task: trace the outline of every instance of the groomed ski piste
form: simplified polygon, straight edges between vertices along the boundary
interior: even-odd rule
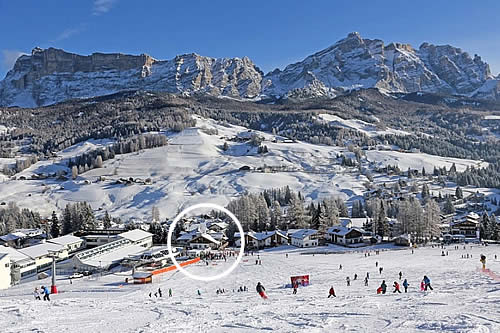
[[[124,281],[130,272],[74,280],[72,285],[64,275],[58,278],[59,293],[51,296],[51,301],[36,301],[32,294],[35,286],[50,285],[50,278],[21,284],[0,292],[0,325],[2,332],[266,332],[457,332],[500,332],[500,246],[460,245],[458,250],[452,245],[444,248],[427,246],[415,249],[413,255],[411,249],[372,247],[353,252],[339,253],[351,250],[335,246],[301,249],[288,246],[254,253],[244,257],[239,266],[228,276],[220,280],[206,282],[191,280],[177,271],[161,275],[160,280],[148,285],[125,285]],[[226,261],[215,261],[208,265],[200,263],[187,268],[191,273],[203,276],[215,275],[228,268],[236,258],[231,257]],[[296,295],[283,285],[290,283],[290,276],[309,274],[311,286],[299,288]],[[410,284],[408,293],[394,294],[392,286],[395,280],[402,283],[397,274],[401,271]],[[420,282],[425,274],[429,277],[434,291],[420,291]],[[261,299],[255,289],[257,282],[263,283],[269,299]],[[384,279],[388,286],[386,295],[377,295],[376,290]],[[488,273],[481,271],[480,254],[486,254]],[[327,298],[330,286],[335,288],[337,298]],[[363,286],[367,271],[370,275],[369,286]],[[238,286],[247,286],[248,292],[237,292]],[[155,297],[154,292],[162,288],[163,297]],[[351,278],[351,287],[346,285],[346,276]],[[255,265],[258,254],[263,265]],[[218,288],[226,290],[224,294],[216,294]],[[378,271],[376,263],[384,269],[381,275]],[[375,255],[375,249],[379,249],[381,254]],[[448,256],[442,256],[442,251],[448,252]],[[333,253],[324,255],[325,249]],[[167,296],[171,287],[172,297]],[[364,255],[370,249],[370,257]],[[462,259],[467,254],[472,258]],[[353,282],[354,274],[359,278]]]

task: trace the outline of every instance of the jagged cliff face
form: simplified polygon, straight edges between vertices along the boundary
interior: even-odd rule
[[[302,90],[302,95],[319,96],[330,95],[336,91],[375,87],[394,92],[411,92],[420,91],[450,94],[461,94],[473,96],[485,90],[481,97],[498,96],[498,90],[492,89],[494,83],[488,81],[497,81],[491,74],[488,64],[482,61],[479,56],[471,57],[460,49],[449,46],[437,46],[424,43],[417,51],[409,44],[392,43],[386,46],[382,40],[363,39],[358,33],[351,33],[345,38],[328,48],[310,56],[302,61],[288,66],[282,71],[276,70],[266,75],[263,82],[263,94],[282,97],[292,91],[297,95]]]
[[[147,90],[189,94],[198,92],[241,98],[251,98],[260,94],[261,88],[262,73],[248,58],[216,59],[192,54],[182,55],[167,61],[159,61],[147,55],[131,56],[133,55],[95,53],[89,56],[82,56],[51,48],[44,50],[35,48],[30,56],[24,55],[19,58],[14,67],[0,84],[0,105],[15,105],[31,107],[51,104],[72,98],[83,98],[104,95],[124,90]]]
[[[275,70],[264,76],[257,66],[247,57],[215,59],[194,54],[180,55],[171,60],[159,61],[147,55],[132,55],[95,53],[89,56],[83,56],[56,49],[34,49],[31,56],[26,55],[19,58],[14,67],[0,83],[0,106],[18,105],[31,107],[50,104],[72,98],[83,98],[104,95],[124,90],[147,90],[186,94],[201,93],[245,99],[261,96],[301,99],[313,97],[333,97],[347,90],[373,87],[390,92],[423,92],[464,95],[479,98],[500,100],[500,78],[492,76],[488,65],[478,56],[472,57],[460,49],[448,45],[438,46],[425,43],[416,50],[409,44],[392,43],[386,46],[382,40],[363,39],[358,33],[352,33],[330,47],[308,57],[302,61],[288,66],[283,70]]]

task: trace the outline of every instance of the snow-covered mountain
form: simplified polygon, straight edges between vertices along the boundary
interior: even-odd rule
[[[215,59],[194,54],[180,55],[171,60],[161,61],[144,54],[137,56],[132,55],[95,53],[89,56],[83,56],[52,48],[46,49],[35,48],[30,55],[24,55],[19,58],[13,68],[0,83],[0,106],[37,106],[46,105],[72,98],[85,98],[109,94],[124,90],[146,90],[188,94],[205,93],[215,96],[226,96],[242,99],[250,99],[261,96],[281,97],[301,99],[313,97],[333,97],[347,90],[375,87],[388,92],[422,92],[463,95],[477,98],[500,100],[500,77],[493,76],[488,65],[477,55],[471,56],[460,49],[447,45],[438,46],[424,43],[416,50],[410,44],[391,43],[387,45],[380,39],[364,39],[355,32],[331,46],[281,70],[277,69],[265,75],[248,57]]]
[[[144,54],[138,56],[119,54],[109,54],[95,53],[89,56],[83,56],[52,48],[46,49],[35,48],[30,55],[22,55],[0,84],[0,105],[7,106],[15,105],[30,107],[46,105],[73,98],[84,98],[110,94],[124,90],[139,90],[162,91],[177,93],[192,93],[201,92],[219,96],[227,96],[239,98],[252,98],[260,94],[263,73],[247,58],[216,59],[195,54],[185,54],[166,61],[160,61]]]
[[[288,66],[283,70],[276,69],[265,76],[263,83],[263,94],[275,96],[291,95],[306,96],[328,96],[343,90],[374,87],[392,92],[412,92],[421,91],[437,93],[466,95],[484,98],[500,98],[500,80],[491,74],[489,66],[477,54],[473,57],[460,49],[447,45],[439,46],[423,43],[418,50],[408,44],[392,43],[386,46],[382,40],[364,39],[355,32],[331,46],[306,58],[302,61]]]

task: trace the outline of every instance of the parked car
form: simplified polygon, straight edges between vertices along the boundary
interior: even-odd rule
[[[85,275],[84,274],[77,272],[76,272],[69,276],[70,279],[81,278]]]

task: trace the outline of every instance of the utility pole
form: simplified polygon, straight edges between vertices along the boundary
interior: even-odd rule
[[[58,256],[58,252],[56,251],[50,251],[49,249],[49,255],[52,259],[52,277],[51,294],[56,294],[58,293],[56,285],[56,259]]]

